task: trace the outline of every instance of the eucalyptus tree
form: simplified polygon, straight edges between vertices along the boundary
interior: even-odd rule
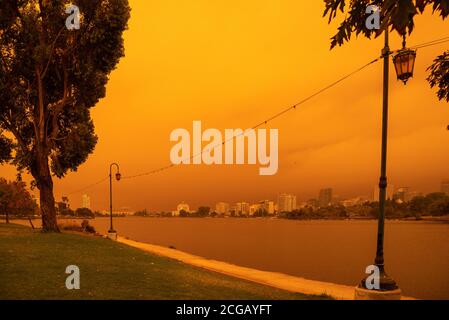
[[[34,183],[40,192],[40,206],[43,230],[49,232],[58,232],[53,191],[53,176],[61,178],[69,171],[75,171],[93,151],[97,141],[90,111],[105,95],[108,76],[124,54],[123,32],[127,29],[127,25],[130,15],[130,8],[127,0],[76,0],[76,6],[68,1],[54,0],[0,0],[0,164],[6,162],[15,165],[20,173],[25,171],[30,173],[34,179]],[[79,19],[79,27],[68,28],[74,21]]]

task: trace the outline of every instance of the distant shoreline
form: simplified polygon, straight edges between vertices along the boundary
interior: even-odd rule
[[[244,220],[259,219],[265,219],[270,220],[277,219],[281,220],[302,221],[377,221],[377,218],[366,217],[362,217],[344,218],[340,219],[336,218],[321,218],[299,219],[291,219],[273,216],[271,217],[194,217],[196,216],[188,217],[174,217],[152,216],[134,216],[113,216],[113,218],[150,218],[185,219],[240,219]],[[412,217],[404,218],[385,218],[389,221],[426,222],[445,222],[449,223],[449,215],[444,216],[425,216],[418,219]],[[61,219],[75,219],[72,217],[65,217]],[[99,218],[109,218],[107,217],[96,217],[92,219]],[[84,219],[79,217],[78,219]]]
[[[153,216],[136,216],[132,215],[124,216],[113,216],[114,219],[130,218],[167,219],[238,219],[245,220],[260,219],[275,220],[306,221],[377,221],[377,219],[369,217],[364,217],[342,218],[341,219],[335,218],[320,218],[298,219],[291,219],[280,217],[273,216],[267,217],[200,217],[196,216],[188,217],[175,217]],[[418,219],[413,217],[401,218],[386,218],[386,220],[391,221],[418,222],[428,222],[449,223],[449,214],[444,216],[423,216]],[[58,216],[58,220],[90,220],[100,218],[109,218],[109,216],[85,217]],[[12,220],[23,220],[27,221],[31,218],[27,217],[18,217],[10,216],[9,219]],[[32,221],[42,219],[38,216],[31,217]],[[0,219],[4,219],[2,216]]]

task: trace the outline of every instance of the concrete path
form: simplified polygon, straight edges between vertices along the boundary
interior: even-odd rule
[[[151,253],[180,261],[187,264],[235,277],[262,284],[289,291],[312,295],[317,295],[326,294],[336,299],[343,300],[350,300],[354,299],[354,291],[355,287],[324,282],[309,280],[280,273],[263,271],[239,266],[219,261],[208,259],[183,252],[178,250],[131,240],[119,236],[117,240],[119,242]]]

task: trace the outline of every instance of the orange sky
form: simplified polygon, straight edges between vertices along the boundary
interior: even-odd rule
[[[91,111],[99,141],[95,151],[76,173],[71,173],[63,180],[54,179],[56,198],[107,176],[111,160],[119,163],[123,175],[133,175],[169,164],[170,132],[178,127],[191,130],[192,120],[201,120],[204,128],[248,128],[380,55],[383,39],[369,40],[361,38],[329,52],[329,39],[335,32],[337,25],[328,26],[326,19],[321,18],[324,5],[321,1],[273,0],[269,1],[205,0],[189,1],[181,0],[145,1],[131,0],[132,14],[125,40],[126,56],[111,75],[106,97]],[[378,181],[380,154],[382,64],[377,63],[291,113],[272,122],[267,128],[279,128],[279,172],[274,176],[258,176],[258,166],[180,166],[155,175],[115,183],[115,207],[155,210],[171,210],[183,199],[194,207],[203,204],[214,206],[217,201],[255,201],[263,199],[275,199],[278,192],[293,192],[303,201],[316,196],[320,188],[331,186],[342,197],[362,195],[371,196]],[[392,64],[391,80],[388,176],[395,187],[406,186],[425,192],[437,190],[442,179],[449,178],[449,133],[444,129],[449,123],[449,104],[439,101],[426,82],[426,68],[437,55],[447,49],[447,44],[418,50],[415,76],[406,87],[396,80]],[[448,23],[429,13],[416,20],[416,29],[407,43],[413,45],[447,36]],[[108,183],[104,183],[85,191],[90,195],[93,209],[106,209],[108,204]],[[1,175],[13,180],[15,174],[14,167],[2,166]],[[70,196],[71,206],[75,208],[81,205],[81,193]],[[394,33],[391,48],[400,48],[400,38]]]

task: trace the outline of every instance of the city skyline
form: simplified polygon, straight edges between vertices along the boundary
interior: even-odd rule
[[[268,208],[268,202],[273,203],[275,212],[279,212],[279,203],[286,200],[280,200],[283,196],[294,197],[288,201],[295,201],[291,204],[286,206],[281,205],[282,208],[292,208],[294,209],[280,210],[288,212],[305,206],[320,207],[324,207],[337,204],[345,206],[352,205],[366,201],[371,202],[377,202],[379,194],[378,186],[375,186],[373,195],[354,194],[350,196],[343,197],[334,192],[334,188],[330,187],[320,188],[315,197],[308,198],[304,197],[300,197],[296,194],[292,193],[279,192],[276,196],[269,197],[264,200],[256,199],[253,200],[245,199],[232,200],[228,201],[220,200],[215,202],[207,201],[201,201],[192,205],[190,201],[173,202],[168,208],[160,209],[155,209],[150,206],[146,207],[121,206],[120,209],[114,209],[115,214],[124,211],[129,213],[147,209],[151,212],[172,212],[174,216],[179,216],[180,211],[193,212],[200,207],[209,207],[211,211],[224,215],[228,215],[231,211],[240,212],[244,214],[253,212],[258,209],[263,208]],[[394,185],[390,185],[387,192],[387,199],[404,202],[408,202],[414,197],[432,193],[438,193],[440,192],[449,194],[449,179],[443,179],[440,183],[439,187],[432,191],[425,193],[407,186],[401,186],[395,189]],[[106,213],[108,212],[108,208],[93,208],[87,207],[95,211]],[[83,194],[81,208],[83,208],[87,194]],[[323,196],[323,192],[326,193],[326,201],[320,200]],[[90,206],[90,197],[88,196],[88,201]],[[267,212],[271,213],[271,209],[267,209]]]

